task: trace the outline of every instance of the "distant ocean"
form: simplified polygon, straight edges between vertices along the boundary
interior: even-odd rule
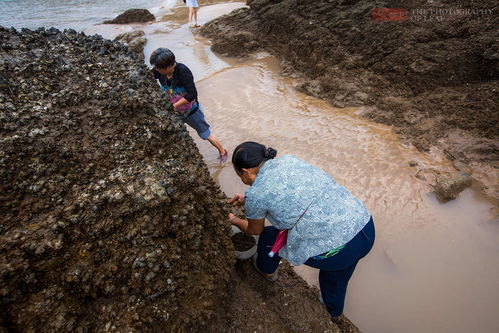
[[[24,28],[35,29],[39,27],[54,27],[62,30],[66,28],[71,28],[78,31],[82,31],[95,24],[101,23],[106,20],[111,19],[125,11],[132,8],[140,8],[147,9],[155,15],[167,13],[173,6],[182,0],[0,0],[0,25],[8,28],[13,27],[17,29]]]

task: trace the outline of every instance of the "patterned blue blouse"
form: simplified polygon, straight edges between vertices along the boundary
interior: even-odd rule
[[[315,167],[292,155],[286,155],[276,159],[269,160],[261,167],[253,184],[245,193],[245,211],[248,219],[260,219],[265,217],[276,229],[289,229],[287,243],[279,252],[279,256],[285,258],[293,265],[303,264],[307,259],[337,248],[354,238],[370,220],[370,213],[363,204],[342,186],[337,184],[333,178],[321,169]]]

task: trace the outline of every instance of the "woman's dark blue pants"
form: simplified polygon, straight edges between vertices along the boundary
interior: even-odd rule
[[[339,316],[343,311],[347,285],[352,275],[359,260],[368,254],[374,244],[375,236],[375,231],[372,217],[366,226],[335,255],[321,260],[310,258],[304,264],[319,269],[319,283],[323,300],[331,316]],[[272,259],[268,254],[274,243],[279,230],[274,227],[265,227],[259,238],[258,247],[257,266],[263,272],[269,274],[273,273],[277,268],[281,258],[276,254]]]

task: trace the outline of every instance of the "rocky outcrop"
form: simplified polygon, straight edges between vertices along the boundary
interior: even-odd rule
[[[32,332],[159,331],[188,331],[206,324],[228,293],[229,275],[234,258],[229,226],[226,222],[225,197],[213,182],[199,152],[182,123],[169,114],[167,102],[146,66],[122,44],[68,30],[63,33],[56,30],[18,31],[0,28],[0,180],[0,330]]]
[[[209,27],[207,28],[202,27],[201,30],[203,34],[212,38],[212,45],[211,47],[213,51],[227,56],[238,57],[245,57],[252,53],[262,49],[261,39],[253,31],[233,29],[231,25],[209,23]],[[246,13],[246,9],[237,9],[228,16],[235,16]],[[218,22],[216,19],[214,22]]]
[[[462,172],[448,176],[442,175],[437,176],[436,181],[435,188],[435,192],[439,200],[444,202],[455,199],[463,190],[471,186],[472,182],[470,175]]]
[[[260,45],[257,40],[257,36],[250,32],[244,32],[228,30],[224,35],[224,37],[216,40],[215,41],[212,47],[212,51],[228,56],[244,57],[251,53],[261,49]]]
[[[471,169],[463,164],[463,168],[470,171],[451,172],[453,171],[441,171],[434,168],[419,168],[415,174],[415,177],[430,184],[437,198],[441,202],[445,202],[456,199],[461,192],[472,185],[472,179],[470,175]],[[410,165],[415,167],[418,165]]]
[[[134,31],[121,34],[115,37],[114,41],[120,41],[125,43],[131,51],[135,53],[139,58],[142,62],[144,59],[144,55],[143,51],[145,46],[147,42],[147,39],[143,37],[145,34],[143,30],[138,30]]]
[[[105,24],[122,24],[141,23],[145,23],[156,20],[155,16],[146,9],[129,9],[112,20],[108,20],[103,22]]]

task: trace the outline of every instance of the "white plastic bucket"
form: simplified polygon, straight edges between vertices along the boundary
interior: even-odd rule
[[[235,251],[236,257],[237,259],[241,260],[245,260],[249,259],[256,253],[258,241],[258,236],[252,235],[252,236],[255,240],[255,245],[249,249],[245,251]],[[233,225],[232,226],[232,236],[240,232],[242,232],[239,228]]]

